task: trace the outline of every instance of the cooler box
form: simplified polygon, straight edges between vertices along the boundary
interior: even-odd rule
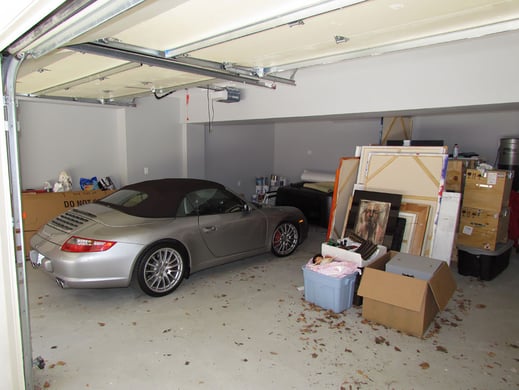
[[[442,260],[402,253],[396,253],[386,265],[385,270],[388,272],[419,279],[428,281],[440,266],[442,262]]]
[[[498,244],[495,251],[490,251],[464,246],[458,244],[458,274],[477,277],[482,280],[491,280],[503,271],[509,264],[509,260],[514,241],[510,240],[504,244]]]
[[[341,277],[335,277],[322,274],[303,266],[304,286],[304,290],[305,300],[315,304],[325,309],[329,309],[337,313],[344,311],[352,306],[355,284],[357,277],[357,272]]]

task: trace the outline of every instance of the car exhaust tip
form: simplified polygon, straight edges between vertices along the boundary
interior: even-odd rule
[[[58,278],[56,278],[56,282],[58,286],[62,288],[62,289],[65,288],[65,282],[62,280]]]

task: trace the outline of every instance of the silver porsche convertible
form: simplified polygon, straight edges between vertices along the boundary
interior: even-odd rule
[[[197,271],[270,251],[277,256],[289,256],[306,237],[308,232],[307,220],[299,209],[287,206],[262,206],[247,202],[220,184],[206,180],[175,178],[146,181],[126,186],[94,203],[86,204],[68,211],[49,221],[31,239],[30,257],[32,265],[45,271],[63,288],[99,288],[128,286],[134,277],[145,294],[157,297],[167,295],[176,289],[184,278]]]

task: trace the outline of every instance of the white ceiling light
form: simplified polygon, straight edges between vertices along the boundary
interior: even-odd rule
[[[335,35],[334,38],[336,44],[346,43],[349,39],[348,38],[341,35]]]

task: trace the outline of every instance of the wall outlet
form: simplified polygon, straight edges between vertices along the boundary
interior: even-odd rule
[[[148,167],[144,167],[144,174],[146,177],[149,173],[149,168]]]

